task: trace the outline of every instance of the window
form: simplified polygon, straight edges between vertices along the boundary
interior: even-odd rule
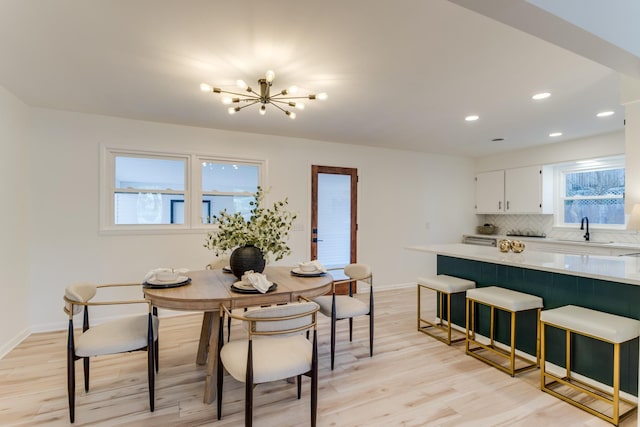
[[[230,212],[241,212],[247,220],[251,209],[250,203],[253,199],[252,195],[256,192],[259,181],[259,164],[244,164],[229,162],[222,162],[209,159],[201,159],[201,184],[203,201],[210,203],[213,214],[225,209]],[[211,223],[212,217],[205,217],[202,222]]]
[[[103,148],[101,230],[180,230],[209,227],[214,214],[223,209],[232,212],[249,213],[251,200],[258,186],[262,184],[264,161],[205,157],[189,154],[169,154]]]
[[[620,157],[579,162],[557,166],[557,171],[559,194],[556,211],[557,225],[564,225],[573,226],[581,222],[582,217],[588,217],[591,224],[614,228],[621,228],[625,223],[624,207],[625,175],[624,158]]]

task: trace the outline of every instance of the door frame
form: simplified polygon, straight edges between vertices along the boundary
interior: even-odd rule
[[[311,260],[317,259],[317,243],[318,211],[317,201],[318,193],[318,173],[329,174],[347,175],[350,176],[351,212],[350,263],[357,263],[357,233],[358,229],[357,218],[357,192],[358,176],[356,168],[326,166],[312,165],[312,171],[311,212],[311,234],[310,238],[311,252]]]

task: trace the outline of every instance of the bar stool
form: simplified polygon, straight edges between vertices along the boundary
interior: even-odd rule
[[[568,305],[561,307],[543,311],[540,318],[541,338],[541,390],[550,394],[603,419],[615,425],[628,416],[634,410],[638,408],[636,403],[620,398],[620,344],[632,340],[640,335],[640,321],[573,305]],[[613,378],[612,391],[606,391],[593,385],[589,385],[571,376],[572,354],[579,350],[571,348],[572,334],[583,335],[613,345]],[[566,340],[565,361],[565,377],[560,377],[546,371],[545,360],[545,326],[551,326],[565,331]],[[611,406],[611,416],[571,397],[570,391],[576,391]],[[621,402],[631,406],[620,414]],[[568,391],[560,390],[561,386],[568,386]],[[547,384],[547,378],[553,380]]]
[[[438,276],[422,277],[418,278],[417,289],[417,326],[418,330],[449,345],[453,342],[465,341],[465,337],[461,337],[453,340],[451,338],[451,295],[465,292],[469,289],[475,288],[475,282],[470,280],[460,278],[447,275],[436,275]],[[435,291],[439,306],[439,320],[435,322],[422,318],[421,311],[421,288],[426,288]],[[437,334],[435,330],[447,333],[445,337]],[[444,314],[446,306],[446,323]],[[428,329],[433,327],[433,331]],[[445,295],[446,297],[446,305],[445,304]]]
[[[540,359],[539,322],[541,308],[543,307],[543,301],[540,297],[495,286],[467,290],[466,295],[466,353],[513,376],[517,373],[538,367]],[[536,342],[536,361],[534,362],[516,354],[515,344],[516,340],[516,314],[529,310],[536,310],[535,330]],[[495,309],[510,313],[510,334],[509,351],[497,347],[494,339],[495,323]],[[475,312],[477,303],[490,307],[490,323],[489,344],[479,342],[476,338],[476,327]],[[483,350],[487,350],[491,354],[508,359],[509,363],[507,367],[484,354],[479,353]],[[524,363],[523,367],[516,368],[516,359]],[[477,346],[472,349],[471,344],[475,344]]]

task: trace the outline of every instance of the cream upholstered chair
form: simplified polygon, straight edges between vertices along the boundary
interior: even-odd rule
[[[155,380],[154,365],[157,372],[158,338],[158,319],[154,308],[148,300],[142,299],[110,301],[91,301],[96,295],[100,288],[108,288],[135,286],[140,287],[140,284],[95,285],[91,284],[77,284],[67,287],[64,297],[65,305],[64,310],[69,316],[68,331],[67,354],[68,392],[70,423],[75,421],[75,360],[83,359],[84,371],[84,388],[87,393],[89,389],[89,357],[129,352],[139,350],[146,350],[148,354],[148,377],[150,410],[154,412],[154,384]],[[89,306],[121,305],[119,304],[147,304],[149,313],[134,316],[130,316],[107,322],[91,327],[89,321]],[[73,315],[83,313],[83,320],[82,333],[76,336],[74,330]]]
[[[369,315],[369,333],[370,355],[373,356],[374,314],[374,303],[372,273],[370,266],[363,264],[350,264],[344,267],[344,273],[349,279],[334,281],[332,285],[332,291],[331,295],[325,295],[312,299],[319,304],[321,313],[331,318],[331,369],[334,370],[335,348],[336,324],[337,320],[349,319],[349,341],[352,341],[353,329],[353,318],[365,315]],[[369,300],[368,304],[353,296],[353,286],[358,283],[366,283],[369,287]],[[341,284],[348,284],[349,290],[348,295],[336,295],[336,286]]]
[[[236,380],[245,383],[245,426],[252,426],[253,400],[254,385],[295,377],[297,378],[297,398],[301,398],[301,376],[305,375],[311,377],[311,426],[316,426],[318,378],[316,314],[320,307],[315,303],[301,298],[302,302],[258,308],[239,315],[233,314],[226,307],[222,306],[221,317],[226,315],[245,322],[247,333],[247,339],[232,340],[224,345],[223,334],[223,322],[220,322],[218,346],[219,361],[217,375],[217,419],[221,419],[223,376],[223,368]],[[311,342],[303,332],[313,330],[313,336]]]

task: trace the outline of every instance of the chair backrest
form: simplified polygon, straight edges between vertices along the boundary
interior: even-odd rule
[[[82,303],[85,303],[89,301],[96,295],[97,289],[97,285],[86,283],[79,283],[71,285],[66,288],[64,297],[65,303],[64,311],[68,314],[78,314],[83,311]],[[71,307],[73,307],[73,313],[71,313]],[[81,303],[79,304],[73,304],[73,302]]]
[[[358,280],[365,279],[369,278],[372,274],[370,266],[365,264],[350,264],[344,267],[344,272],[350,279],[354,280]]]
[[[249,331],[250,335],[286,335],[298,333],[316,326],[316,314],[319,309],[319,305],[315,302],[307,301],[308,302],[293,303],[266,307],[246,312],[242,317],[249,322]]]

